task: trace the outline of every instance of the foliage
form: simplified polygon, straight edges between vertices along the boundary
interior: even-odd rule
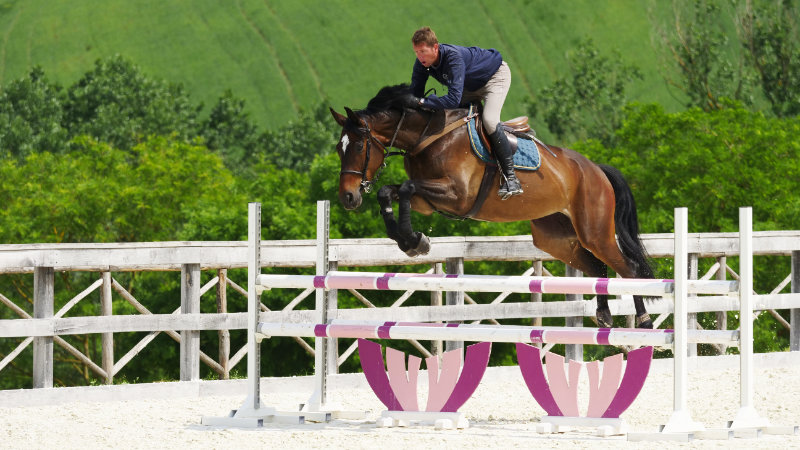
[[[795,138],[800,128],[800,120],[768,118],[762,113],[749,111],[740,106],[707,112],[694,108],[681,113],[667,113],[658,105],[633,105],[627,108],[622,128],[618,131],[618,147],[604,148],[596,143],[589,142],[575,147],[597,161],[607,162],[617,167],[627,176],[636,196],[643,232],[672,232],[672,208],[682,206],[691,206],[691,229],[706,231],[734,231],[738,229],[738,206],[754,206],[754,222],[763,229],[792,229],[800,218],[800,201],[787,193],[794,192],[800,169],[795,162],[800,155],[800,146]]]
[[[147,76],[129,60],[118,55],[109,59],[97,61],[93,70],[87,73],[76,83],[68,89],[64,109],[65,121],[73,136],[87,134],[120,148],[129,148],[141,138],[152,134],[167,135],[174,133],[181,138],[188,138],[195,133],[197,116],[199,108],[193,104],[181,85],[153,79]]]
[[[754,77],[747,67],[735,44],[731,42],[730,33],[726,26],[730,12],[723,3],[711,0],[673,0],[673,22],[669,27],[668,31],[662,28],[659,32],[662,47],[667,51],[665,78],[668,85],[679,90],[687,99],[687,107],[698,107],[707,111],[724,108],[724,98],[733,99],[748,105],[754,102],[753,93]]]
[[[276,130],[267,130],[260,139],[260,149],[264,158],[279,167],[292,169],[301,173],[309,170],[315,155],[321,155],[330,154],[335,148],[339,132],[337,124],[331,120],[331,116],[325,104],[321,103],[315,109],[307,111],[303,110],[297,120],[290,121]]]
[[[59,152],[63,150],[63,146],[67,133],[61,124],[63,115],[63,95],[60,86],[50,83],[40,66],[35,66],[27,76],[10,83],[0,92],[0,159],[10,158],[21,159],[37,151]]]
[[[257,128],[250,119],[249,114],[245,109],[245,101],[235,97],[230,90],[226,90],[217,103],[211,110],[208,119],[202,122],[200,129],[200,134],[204,139],[208,148],[219,152],[228,165],[233,168],[244,168],[257,152],[258,146],[258,132]]]
[[[791,117],[800,113],[800,47],[798,23],[800,16],[797,0],[765,1],[746,2],[739,24],[742,45],[748,55],[748,62],[754,67],[760,81],[762,91],[771,105],[772,112],[779,117]]]
[[[642,78],[638,68],[623,63],[617,51],[610,57],[602,56],[591,39],[583,42],[573,51],[566,54],[570,67],[570,74],[556,80],[553,84],[542,89],[537,99],[529,104],[530,114],[544,121],[550,132],[554,133],[558,139],[572,141],[590,138],[599,139],[604,145],[613,145],[615,137],[614,131],[619,127],[621,119],[621,108],[629,101],[625,90],[634,80]]]

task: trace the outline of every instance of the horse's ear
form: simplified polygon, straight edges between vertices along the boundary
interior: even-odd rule
[[[344,127],[345,123],[346,123],[347,117],[337,112],[332,108],[330,108],[331,113],[336,122],[341,126]]]
[[[359,124],[359,126],[362,122],[362,119],[353,111],[349,108],[345,106],[345,110],[347,114],[347,116],[350,120],[352,122],[355,124]]]

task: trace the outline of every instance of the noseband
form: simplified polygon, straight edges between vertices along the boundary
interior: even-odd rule
[[[394,132],[392,139],[388,146],[383,145],[372,133],[368,123],[364,119],[359,117],[368,136],[367,140],[366,151],[363,168],[361,171],[349,170],[341,170],[339,175],[348,174],[361,175],[360,189],[366,193],[370,193],[375,182],[377,182],[382,171],[386,166],[385,158],[391,156],[403,154],[402,152],[392,152],[388,149],[393,147],[395,140],[404,120],[406,112],[404,108],[402,115]],[[372,142],[375,142],[380,148],[384,155],[384,161],[374,176],[373,180],[368,180],[367,175],[370,159]]]

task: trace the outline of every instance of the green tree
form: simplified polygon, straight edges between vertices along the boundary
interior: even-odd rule
[[[625,64],[617,51],[610,57],[603,56],[590,39],[580,43],[574,51],[568,53],[567,57],[570,67],[570,75],[559,78],[551,85],[542,89],[535,100],[529,100],[528,107],[531,115],[543,121],[551,132],[563,141],[573,141],[591,138],[598,139],[606,145],[613,145],[615,138],[615,132],[621,121],[621,108],[629,101],[625,92],[628,85],[633,81],[642,77],[639,69],[632,65]]]
[[[63,151],[67,140],[67,132],[61,125],[63,114],[63,93],[61,87],[48,81],[41,67],[35,66],[26,77],[9,83],[0,93],[0,158],[12,158],[21,159],[37,151],[45,151],[58,152]]]
[[[687,107],[699,107],[706,111],[723,108],[725,98],[732,99],[749,106],[754,103],[753,92],[754,78],[752,72],[747,67],[735,40],[731,40],[732,27],[726,27],[730,22],[733,12],[723,3],[712,0],[673,0],[673,22],[663,28],[657,25],[662,48],[666,50],[665,63],[665,79],[668,85],[676,89],[687,98]]]
[[[333,152],[341,129],[331,118],[330,113],[325,103],[322,103],[312,110],[302,110],[297,120],[291,121],[275,130],[268,130],[260,137],[260,150],[266,161],[270,161],[280,168],[290,168],[298,172],[303,173],[308,171],[316,155],[325,155]]]
[[[64,105],[64,127],[70,130],[71,136],[89,135],[100,141],[108,143],[117,148],[129,149],[150,135],[175,135],[186,140],[197,133],[197,116],[201,107],[194,105],[181,85],[153,79],[147,76],[129,60],[118,55],[108,59],[96,61],[94,69],[86,74],[67,90],[67,99]]]
[[[757,72],[762,92],[770,103],[773,113],[779,117],[790,117],[800,113],[800,46],[798,24],[800,17],[797,1],[791,0],[767,1],[747,0],[739,22],[739,31],[742,44],[748,56],[748,60]]]
[[[216,105],[212,108],[208,118],[202,121],[199,134],[204,138],[208,148],[219,152],[230,168],[245,168],[257,152],[259,144],[257,127],[251,121],[249,115],[245,110],[245,101],[235,97],[231,91],[227,90],[219,99]]]

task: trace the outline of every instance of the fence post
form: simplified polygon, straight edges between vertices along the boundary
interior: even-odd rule
[[[53,336],[34,337],[33,346],[33,388],[53,388]],[[54,269],[50,267],[35,267],[34,272],[34,318],[49,318],[54,316]]]
[[[716,274],[716,279],[723,281],[727,279],[727,259],[725,256],[717,257],[717,261],[720,266]],[[727,330],[727,311],[719,311],[715,313],[716,319],[716,330]],[[719,344],[717,347],[721,355],[726,354],[727,346],[723,344]]]
[[[464,275],[464,263],[463,258],[447,258],[445,262],[447,274]],[[449,292],[449,291],[445,293],[446,305],[455,305],[464,306],[464,291]],[[445,351],[457,349],[463,349],[464,345],[464,341],[445,341]]]
[[[113,333],[102,333],[101,337],[102,359],[102,367],[106,374],[105,384],[113,384],[114,349],[113,344]],[[105,271],[101,273],[103,281],[101,295],[101,316],[109,316],[113,315],[112,289],[111,272]]]
[[[570,360],[581,362],[583,361],[583,344],[567,344],[565,347],[565,360],[569,361]],[[565,326],[570,327],[583,327],[583,321],[584,317],[582,316],[565,317]],[[566,265],[565,276],[568,277],[582,277],[582,272],[568,265]],[[583,300],[584,296],[581,294],[565,294],[565,301],[574,301]]]
[[[181,381],[195,381],[200,379],[199,370],[200,356],[200,330],[181,330],[180,355],[181,364],[180,369],[180,377]],[[200,312],[200,265],[195,263],[183,264],[181,267],[181,314],[196,314]]]
[[[439,340],[431,340],[431,354],[439,356],[442,354],[443,341]],[[442,306],[442,291],[431,291],[431,306]],[[434,274],[443,274],[443,266],[441,262],[433,264],[433,270]]]
[[[790,309],[790,321],[791,325],[790,332],[790,351],[800,351],[800,309]],[[800,293],[800,251],[792,251],[791,262],[791,272],[792,276],[791,283],[791,293]]]
[[[230,378],[229,369],[230,341],[230,331],[226,329],[218,331],[218,343],[219,363],[223,370],[223,374],[220,374],[220,378],[226,380]],[[218,279],[216,295],[217,307],[217,313],[227,314],[227,269],[222,268],[218,270]]]
[[[688,256],[688,280],[697,280],[699,271],[698,266],[698,254],[694,253],[690,253]],[[698,330],[697,313],[689,313],[688,315],[687,324],[688,330]],[[697,356],[697,343],[692,343],[688,345],[688,356],[693,357]],[[688,303],[693,303],[697,302],[696,294],[693,293],[688,295]]]

